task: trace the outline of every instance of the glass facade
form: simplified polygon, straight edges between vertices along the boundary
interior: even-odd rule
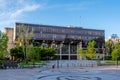
[[[87,29],[80,27],[68,27],[60,26],[44,25],[35,24],[21,23],[16,23],[15,26],[16,31],[15,29],[15,31],[17,35],[15,36],[16,38],[18,34],[19,35],[17,32],[20,26],[23,25],[30,31],[33,29],[34,31],[33,39],[35,39],[35,40],[40,42],[41,44],[43,40],[50,45],[51,45],[53,41],[58,45],[63,44],[62,47],[59,46],[58,54],[62,57],[59,58],[64,59],[73,59],[77,58],[77,48],[78,44],[82,41],[82,47],[86,47],[88,42],[88,41],[93,40],[95,40],[99,38],[102,38],[103,40],[101,44],[104,43],[104,38],[105,38],[104,34],[105,36],[104,30],[88,29]],[[66,38],[70,40],[66,41]]]

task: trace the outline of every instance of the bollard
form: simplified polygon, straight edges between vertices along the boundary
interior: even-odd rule
[[[56,68],[55,67],[55,65],[52,65],[52,69]]]

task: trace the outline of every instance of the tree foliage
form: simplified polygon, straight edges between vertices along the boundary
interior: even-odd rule
[[[5,34],[0,31],[0,57],[1,59],[5,57],[5,53],[7,52],[7,48],[8,38],[6,35],[7,34]]]
[[[117,60],[120,56],[120,43],[118,43],[120,42],[116,43],[112,52],[112,60]]]
[[[56,50],[51,48],[46,48],[34,46],[30,45],[27,50],[29,50],[27,52],[27,56],[28,60],[32,61],[35,60],[40,61],[38,60],[43,60],[50,59],[55,56],[56,52]],[[22,49],[24,47],[20,46],[18,46],[16,47],[11,49],[10,52],[11,56],[13,56],[17,58],[24,58],[24,53]]]
[[[16,58],[24,58],[24,56],[23,47],[21,46],[17,46],[11,49],[10,50],[10,55],[15,57]]]
[[[87,56],[90,60],[91,59],[95,58],[96,54],[96,49],[95,48],[96,42],[93,40],[89,42],[87,48]]]
[[[120,55],[119,51],[120,52],[118,49],[114,49],[112,52],[112,60],[117,60],[119,55]]]
[[[23,24],[22,24],[18,26],[17,27],[17,31],[18,35],[17,33],[17,38],[16,42],[18,46],[22,46],[23,48],[22,49],[24,53],[24,59],[28,60],[27,59],[27,55],[28,51],[27,53],[28,49],[27,51],[29,44],[30,46],[30,41],[32,40],[33,34],[33,29],[28,28],[28,27]]]
[[[108,55],[112,55],[111,54],[115,46],[114,42],[110,39],[111,40],[106,41],[105,44],[106,48],[106,52]]]
[[[17,34],[18,32],[17,37],[18,35],[16,43],[19,45],[23,45],[21,46],[25,45],[23,46],[28,45],[29,45],[29,41],[32,39],[33,35],[33,29],[30,30],[30,29],[23,24],[21,24],[21,25],[17,27]]]
[[[87,50],[82,50],[84,49],[80,48],[78,50],[78,57],[81,59],[86,58],[86,54]]]

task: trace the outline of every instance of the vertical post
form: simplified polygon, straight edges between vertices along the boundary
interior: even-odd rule
[[[103,62],[105,59],[104,58],[105,56],[104,51],[104,47],[103,50]]]
[[[59,56],[57,52],[57,68],[59,68]]]
[[[79,43],[75,46],[77,46],[77,61],[79,58],[78,50],[79,48]]]
[[[118,61],[119,56],[117,52],[117,69],[119,64]]]
[[[24,54],[25,52],[24,59],[25,57],[25,62],[28,63],[27,60],[27,42],[25,40],[25,45],[24,50],[25,48],[24,52],[25,50]]]
[[[117,69],[118,67],[118,54],[117,56]]]
[[[78,52],[79,48],[82,49],[81,40],[77,45],[77,59],[80,59],[79,56]]]
[[[62,48],[62,42],[60,45],[60,60],[61,60]]]
[[[54,41],[51,46],[52,48],[56,49],[57,53],[56,55],[57,59],[56,62],[57,60],[56,65],[57,63],[57,68],[59,68],[59,57],[58,52],[58,48],[57,43],[56,45]]]
[[[104,56],[105,56],[104,52],[105,48],[104,50],[104,44],[102,45],[103,57],[103,62],[104,60]]]
[[[58,51],[59,49],[56,43],[55,47],[56,45],[57,55],[57,68],[59,68],[59,58]]]
[[[40,31],[40,37],[42,40],[42,31]]]
[[[78,44],[78,45],[77,49],[78,47],[77,52],[79,48],[82,49],[82,42],[81,40]],[[79,57],[79,53],[78,55],[78,59],[82,59]]]
[[[28,60],[27,55],[27,44],[25,49],[26,57],[26,63],[28,63],[28,61],[27,58]]]
[[[68,60],[69,59],[70,61],[70,42],[68,47],[69,47],[68,51],[69,50]]]
[[[99,60],[100,56],[100,49],[99,51],[100,47],[99,45],[100,43],[98,41],[98,52],[97,59],[98,57],[97,62],[99,67],[100,63],[100,58]]]

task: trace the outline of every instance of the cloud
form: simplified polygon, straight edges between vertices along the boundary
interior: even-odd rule
[[[26,5],[24,8],[18,9],[13,13],[9,16],[12,18],[14,18],[20,15],[25,12],[33,11],[39,8],[40,6],[41,5],[37,5],[33,4],[34,5]]]
[[[62,4],[58,2],[55,4],[56,3],[52,3],[51,4],[52,0],[0,0],[0,26],[8,26],[15,23],[16,21],[20,21],[20,19],[23,20],[22,15],[25,15],[26,13],[29,14],[31,12],[38,10],[51,10],[49,9],[54,10],[60,10],[60,9],[68,11],[82,10],[85,9],[90,5],[91,5],[91,4],[90,0],[89,2],[85,2],[71,3],[67,2],[69,3],[62,3]],[[28,11],[29,13],[27,13]]]
[[[15,22],[20,20],[21,18],[22,20],[22,15],[23,15],[27,12],[31,12],[39,9],[42,8],[42,4],[39,4],[37,3],[33,0],[0,0],[0,26],[10,26],[10,25],[15,23]],[[3,27],[0,27],[1,30]]]

